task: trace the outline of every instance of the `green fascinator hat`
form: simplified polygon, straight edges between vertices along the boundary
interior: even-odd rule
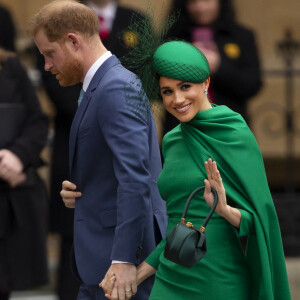
[[[179,13],[176,13],[165,20],[163,25],[155,30],[152,26],[160,23],[159,20],[152,22],[151,13],[147,13],[145,18],[141,18],[137,16],[133,17],[127,31],[133,32],[135,37],[138,39],[135,47],[128,48],[128,54],[122,57],[121,61],[124,66],[134,71],[141,81],[144,90],[153,108],[152,104],[161,99],[159,84],[157,75],[188,82],[204,82],[210,75],[208,61],[204,55],[198,48],[187,42],[179,40],[166,41],[166,37],[170,29],[179,17]]]
[[[191,82],[202,82],[206,80],[210,75],[208,62],[204,54],[197,48],[191,44],[183,41],[171,41],[165,43],[158,47],[156,51],[154,52],[152,64],[155,71],[158,75],[173,79]]]

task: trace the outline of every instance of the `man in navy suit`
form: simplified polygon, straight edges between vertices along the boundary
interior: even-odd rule
[[[159,195],[156,182],[157,177],[161,170],[159,149],[154,121],[148,101],[136,76],[121,65],[117,58],[104,47],[99,37],[97,16],[92,9],[75,1],[52,1],[42,8],[30,21],[29,30],[45,60],[45,69],[55,75],[61,86],[68,86],[83,82],[82,91],[78,100],[79,104],[71,129],[69,145],[70,181],[63,181],[61,194],[66,207],[75,208],[74,227],[74,265],[78,277],[82,282],[77,299],[105,299],[103,291],[98,286],[107,272],[115,274],[114,294],[121,300],[128,299],[134,295],[133,299],[148,299],[152,284],[153,278],[141,285],[136,296],[136,266],[153,250],[164,234],[166,225],[165,207]]]
[[[61,87],[55,77],[51,73],[44,70],[44,60],[42,55],[37,55],[37,66],[41,74],[44,87],[54,107],[55,111],[54,125],[55,133],[52,144],[50,178],[49,228],[50,232],[58,233],[60,237],[60,257],[56,274],[56,292],[59,300],[72,300],[76,299],[80,284],[72,275],[69,267],[70,255],[73,243],[73,228],[74,210],[64,206],[59,193],[61,189],[61,182],[68,177],[69,170],[68,157],[68,137],[70,133],[71,124],[77,109],[77,100],[81,87],[80,83],[76,85],[67,87]],[[108,49],[119,59],[126,54],[137,45],[138,38],[128,39],[132,31],[127,30],[132,19],[133,15],[138,15],[140,19],[144,17],[133,9],[120,5],[119,1],[113,0],[87,0],[85,1],[80,1],[93,9],[101,22],[99,32],[102,43]],[[0,25],[2,20],[0,6]]]

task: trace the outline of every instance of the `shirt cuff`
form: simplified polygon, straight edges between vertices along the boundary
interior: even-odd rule
[[[124,263],[128,263],[130,262],[125,262],[116,260],[112,260],[112,264],[117,264]]]

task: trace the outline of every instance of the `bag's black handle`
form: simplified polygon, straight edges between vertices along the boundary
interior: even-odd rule
[[[216,191],[212,186],[211,189],[214,195],[214,203],[212,207],[210,212],[204,221],[201,227],[203,230],[199,229],[203,232],[210,219],[216,208],[218,201],[218,195]],[[191,201],[194,196],[200,191],[205,190],[205,186],[202,186],[197,188],[192,192],[187,200],[184,211],[182,217],[182,219],[186,219],[187,212]]]

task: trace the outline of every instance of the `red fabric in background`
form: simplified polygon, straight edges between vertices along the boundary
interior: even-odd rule
[[[104,18],[102,16],[98,16],[99,21],[100,25],[99,35],[102,41],[104,41],[108,38],[110,33],[108,29],[105,28],[104,23]]]

